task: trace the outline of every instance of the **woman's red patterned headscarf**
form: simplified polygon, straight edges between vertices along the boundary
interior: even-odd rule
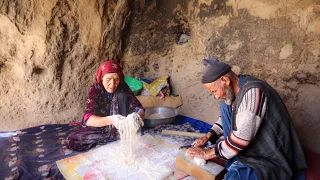
[[[119,75],[121,84],[123,81],[124,83],[124,75],[121,68],[120,64],[111,60],[109,60],[101,64],[97,70],[95,78],[95,80],[98,84],[99,83],[102,81],[102,78],[105,74],[110,73],[117,73]]]

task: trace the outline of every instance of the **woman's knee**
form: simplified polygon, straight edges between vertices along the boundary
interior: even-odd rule
[[[70,134],[66,137],[65,144],[68,149],[73,150],[74,145],[76,141],[76,135],[73,133]]]

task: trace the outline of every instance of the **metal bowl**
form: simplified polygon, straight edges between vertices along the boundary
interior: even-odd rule
[[[177,109],[175,108],[163,106],[156,106],[154,107],[148,107],[145,109],[145,113],[144,126],[150,128],[156,127],[157,126],[161,124],[170,124],[174,122],[176,116],[180,114],[179,113]],[[151,116],[156,115],[158,115],[157,114],[164,117],[155,118]]]

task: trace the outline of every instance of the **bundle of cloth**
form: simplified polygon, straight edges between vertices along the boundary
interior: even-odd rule
[[[143,90],[141,93],[141,95],[146,95],[159,96],[161,100],[162,98],[163,100],[166,96],[170,96],[171,92],[170,89],[169,76],[163,76],[155,79],[149,78],[139,78],[139,79],[143,84]]]

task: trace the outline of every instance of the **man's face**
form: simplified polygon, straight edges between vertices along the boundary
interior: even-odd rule
[[[102,83],[106,91],[110,93],[114,93],[120,82],[120,78],[118,74],[116,73],[108,73],[104,75],[102,79]]]
[[[234,92],[231,86],[230,85],[226,85],[224,82],[219,79],[211,83],[209,83],[203,84],[206,90],[214,95],[215,99],[217,99],[221,101],[224,101],[227,105],[231,105],[233,101],[235,98]]]

